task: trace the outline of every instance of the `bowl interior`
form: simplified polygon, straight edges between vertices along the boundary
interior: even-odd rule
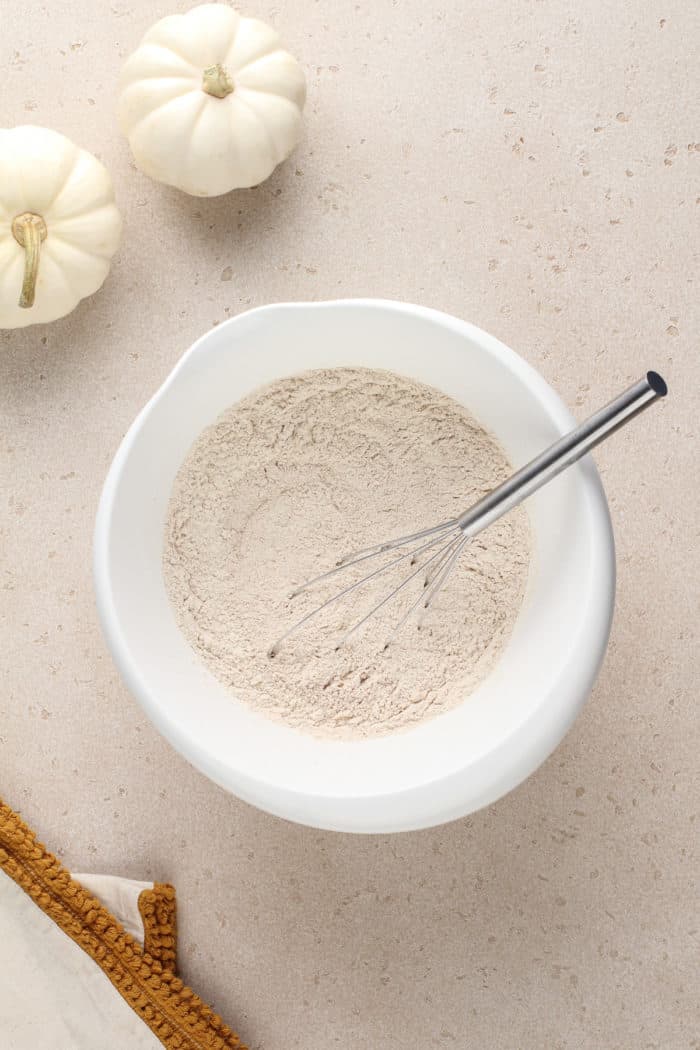
[[[186,355],[132,427],[120,449],[105,485],[96,531],[96,585],[101,616],[112,651],[125,679],[158,727],[184,755],[215,780],[242,797],[275,813],[321,826],[367,831],[432,823],[481,806],[523,778],[558,743],[584,698],[605,648],[611,605],[611,545],[606,507],[595,469],[589,460],[571,468],[528,502],[534,549],[526,598],[509,644],[491,676],[457,708],[405,732],[369,741],[324,741],[267,720],[231,696],[197,659],[177,627],[164,587],[161,566],[166,511],[173,480],[195,438],[227,407],[265,382],[311,368],[355,365],[390,369],[434,386],[458,400],[498,437],[515,467],[525,462],[570,426],[572,419],[544,381],[516,355],[478,329],[429,310],[374,301],[281,305],[249,312],[209,332]]]

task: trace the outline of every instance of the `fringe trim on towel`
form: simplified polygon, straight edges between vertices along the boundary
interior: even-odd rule
[[[103,971],[119,993],[168,1050],[246,1050],[239,1039],[206,1004],[169,969],[138,944],[106,909],[77,882],[55,857],[46,851],[20,817],[0,800],[0,868],[77,944],[86,952]],[[142,892],[150,935],[150,944],[166,958],[169,951],[174,952],[174,890],[161,884],[159,890]]]
[[[176,902],[174,886],[156,882],[151,890],[143,890],[138,897],[138,909],[143,923],[144,933],[144,952],[151,956],[167,969],[177,972],[176,957],[177,932],[176,927]]]

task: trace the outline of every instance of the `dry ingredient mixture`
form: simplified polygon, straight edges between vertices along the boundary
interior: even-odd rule
[[[511,472],[504,453],[491,436],[455,401],[431,388],[386,371],[343,368],[309,372],[274,382],[231,407],[194,444],[176,479],[169,508],[164,557],[166,586],[183,634],[218,679],[236,696],[260,711],[300,729],[333,736],[371,736],[406,727],[462,702],[492,669],[512,629],[524,594],[529,560],[529,530],[522,509],[496,523],[464,549],[456,572],[421,626],[412,618],[384,651],[384,642],[416,593],[412,585],[337,652],[337,638],[409,572],[405,563],[363,588],[290,638],[273,659],[267,650],[292,623],[354,579],[354,568],[327,584],[289,599],[295,586],[333,566],[342,554],[454,517]]]

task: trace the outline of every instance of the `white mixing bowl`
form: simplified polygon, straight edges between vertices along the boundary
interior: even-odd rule
[[[161,568],[166,510],[173,480],[194,440],[223,410],[262,384],[315,367],[366,366],[392,370],[433,386],[458,400],[498,437],[516,468],[572,426],[573,418],[546,382],[515,353],[476,327],[433,310],[389,301],[352,300],[323,303],[278,304],[250,311],[215,328],[194,344],[130,428],[108,473],[98,512],[95,537],[95,581],[100,618],[114,659],[127,684],[162,734],[196,767],[235,795],[271,813],[315,827],[354,832],[387,832],[431,826],[457,818],[496,800],[535,770],[562,739],[583,704],[603,659],[614,605],[614,544],[605,496],[590,456],[564,473],[527,502],[535,547],[526,597],[511,638],[494,672],[460,706],[412,729],[377,739],[350,741],[322,740],[268,720],[231,696],[198,659],[178,629],[165,590]]]

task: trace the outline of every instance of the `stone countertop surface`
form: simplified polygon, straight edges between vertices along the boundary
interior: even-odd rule
[[[0,792],[72,868],[171,880],[180,894],[181,972],[257,1050],[327,1050],[331,1047],[551,1050],[678,1050],[700,1046],[698,871],[698,419],[700,374],[697,262],[700,203],[700,7],[685,0],[572,4],[560,1],[258,0],[247,12],[273,22],[308,73],[309,93],[304,142],[262,187],[210,200],[188,198],[137,173],[114,119],[118,67],[151,23],[188,0],[65,0],[59,5],[3,0],[1,123],[53,126],[97,154],[112,172],[125,223],[123,243],[105,287],[62,322],[0,334]],[[412,300],[463,316],[503,339],[542,372],[580,417],[652,366],[668,378],[671,397],[596,453],[610,502],[619,554],[617,608],[609,652],[590,701],[565,741],[534,776],[500,803],[447,827],[401,836],[351,837],[293,826],[252,809],[208,782],[162,740],[120,681],[100,634],[93,597],[89,549],[104,474],[127,426],[191,342],[209,327],[252,306],[270,302],[366,295]]]

